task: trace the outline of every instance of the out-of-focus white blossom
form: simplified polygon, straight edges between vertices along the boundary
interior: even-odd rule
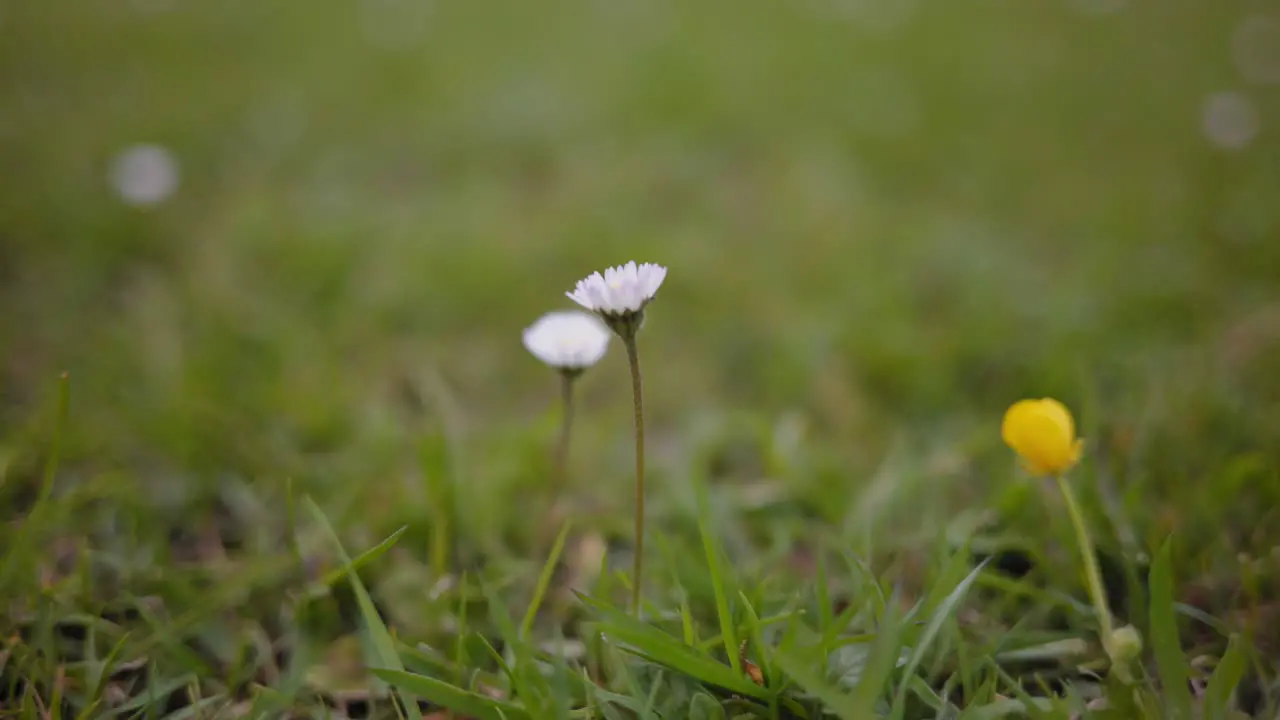
[[[523,344],[535,357],[550,366],[562,370],[581,371],[595,364],[605,355],[611,334],[602,321],[593,315],[578,311],[557,311],[545,314],[523,332]]]
[[[158,145],[140,144],[126,149],[113,161],[110,173],[110,181],[117,194],[128,204],[138,206],[151,206],[161,203],[172,195],[179,183],[180,175],[177,162],[168,150]]]
[[[1248,97],[1238,92],[1225,91],[1210,95],[1204,102],[1202,113],[1202,127],[1205,134],[1212,143],[1227,150],[1241,150],[1246,147],[1254,140],[1260,129],[1260,120],[1257,108]]]

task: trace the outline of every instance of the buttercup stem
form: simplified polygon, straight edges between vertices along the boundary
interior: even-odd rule
[[[1055,479],[1064,498],[1068,512],[1074,527],[1085,566],[1090,593],[1095,610],[1098,615],[1103,644],[1109,655],[1112,635],[1112,620],[1105,596],[1092,541],[1087,529],[1080,509],[1070,485],[1062,475],[1058,475]]]
[[[568,484],[568,456],[571,434],[571,428],[574,415],[574,382],[576,378],[576,374],[570,371],[561,371],[561,390],[562,420],[554,457],[555,489],[558,495],[563,493],[566,489]]]
[[[626,349],[631,373],[634,405],[634,419],[636,450],[635,462],[636,470],[635,501],[635,528],[632,605],[633,613],[639,616],[642,583],[645,501],[644,458],[644,428],[642,378],[634,329],[622,336]]]

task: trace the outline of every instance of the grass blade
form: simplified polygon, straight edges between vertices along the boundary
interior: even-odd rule
[[[842,720],[872,720],[876,717],[870,707],[862,706],[856,697],[847,694],[829,682],[818,672],[789,653],[778,652],[774,659],[777,666],[795,682],[809,693],[815,696],[833,713]]]
[[[152,685],[147,686],[145,692],[140,693],[135,697],[113,708],[113,716],[120,717],[136,711],[143,710],[157,704],[174,693],[196,682],[197,678],[195,674],[188,673],[167,681],[157,682]]]
[[[1149,634],[1162,686],[1162,692],[1169,706],[1170,718],[1174,720],[1189,720],[1192,716],[1192,700],[1188,683],[1188,667],[1181,646],[1176,619],[1173,591],[1172,558],[1172,537],[1162,545],[1152,566],[1149,581]]]
[[[432,508],[430,567],[437,578],[447,574],[455,529],[454,522],[457,516],[457,494],[456,471],[452,456],[450,438],[443,434],[426,437],[420,451],[421,466]]]
[[[534,594],[527,609],[520,627],[519,635],[523,640],[529,637],[536,614],[541,605],[552,579],[557,564],[566,542],[572,523],[567,521],[556,538],[547,560],[538,579]]]
[[[56,411],[48,456],[43,469],[40,492],[26,519],[19,525],[0,563],[0,587],[11,588],[11,576],[18,561],[30,559],[31,554],[29,544],[36,529],[40,527],[40,522],[52,495],[60,459],[69,408],[69,374],[65,371],[60,375]]]
[[[729,605],[724,570],[720,562],[721,549],[716,542],[710,531],[709,509],[707,501],[705,485],[699,483],[697,492],[698,496],[698,523],[711,581],[725,650],[734,673],[741,678],[742,672],[741,662],[738,657],[738,643],[735,624]]]
[[[620,649],[643,657],[653,662],[689,676],[696,680],[754,698],[767,701],[770,693],[748,680],[744,675],[684,644],[678,639],[651,625],[584,595],[579,595],[585,606],[601,617],[600,630],[611,641],[629,646]]]
[[[63,372],[60,376],[55,422],[51,443],[50,454],[43,470],[41,492],[39,498],[39,503],[42,507],[51,497],[61,456],[61,451],[69,409],[69,373]]]
[[[385,554],[400,538],[408,530],[408,525],[401,527],[381,542],[353,558],[348,565],[330,571],[322,577],[321,582],[326,586],[332,586],[348,575],[353,573]]]
[[[436,679],[399,670],[373,669],[372,673],[383,681],[405,693],[411,693],[457,713],[482,720],[532,720],[532,716],[519,706],[462,689]]]
[[[878,630],[867,653],[866,661],[852,693],[847,692],[840,686],[828,681],[826,674],[829,662],[825,648],[821,650],[822,671],[815,670],[812,663],[804,663],[792,650],[774,652],[773,662],[783,673],[807,692],[817,697],[828,710],[844,720],[870,720],[880,718],[877,708],[883,695],[886,683],[901,657],[899,641],[901,625],[898,615],[900,610],[896,603],[889,603],[885,607]]]
[[[498,592],[489,585],[477,578],[486,601],[490,620],[512,656],[509,676],[517,694],[527,705],[547,697],[549,690],[546,679],[535,661],[531,647],[519,633],[506,606]]]
[[[877,629],[864,669],[852,696],[859,717],[873,717],[877,703],[880,699],[891,675],[899,663],[902,653],[900,642],[902,624],[899,617],[900,607],[896,601],[887,602]]]
[[[772,670],[772,656],[771,648],[764,642],[763,626],[753,606],[743,593],[739,592],[739,598],[743,605],[743,609],[750,622],[749,633],[752,641],[760,658],[759,666],[764,678],[768,682],[776,682],[776,675]],[[736,654],[741,655],[741,650]]]
[[[358,573],[353,572],[352,561],[330,523],[322,511],[310,497],[305,497],[304,502],[315,520],[323,529],[330,539],[348,571],[347,575],[357,599],[360,610],[379,660],[387,669],[403,671],[403,666],[392,639]],[[416,699],[411,696],[402,696],[406,707],[416,712]]]
[[[932,644],[944,626],[956,611],[959,604],[964,598],[978,576],[985,568],[990,558],[979,563],[943,600],[934,611],[920,636],[916,641],[904,672],[904,678],[912,677]],[[894,702],[893,717],[900,717],[903,711],[908,683],[904,681],[900,686]],[[968,558],[961,555],[956,558]]]
[[[95,662],[87,678],[92,684],[92,693],[88,699],[88,706],[82,713],[82,717],[88,717],[88,711],[99,703],[107,687],[116,663],[122,652],[126,642],[130,636],[129,632],[125,632],[108,653],[107,657],[100,662]]]
[[[819,627],[824,629],[823,642],[821,648],[825,657],[827,648],[826,633],[831,632],[839,633],[839,629],[835,627],[835,617],[826,569],[825,554],[821,545],[816,552],[816,583],[815,588]]]
[[[229,704],[230,700],[226,695],[220,694],[193,701],[190,705],[164,716],[163,720],[185,720],[192,718],[218,717],[223,708],[219,708],[215,711],[206,714],[206,710],[215,706]]]
[[[1227,720],[1232,716],[1229,711],[1233,692],[1244,676],[1247,666],[1247,660],[1242,641],[1238,635],[1233,635],[1230,639],[1228,647],[1209,680],[1204,697],[1204,716],[1212,720],[1220,719]]]

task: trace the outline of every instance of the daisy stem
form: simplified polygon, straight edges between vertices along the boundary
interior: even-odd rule
[[[634,407],[634,421],[636,446],[635,527],[632,606],[634,614],[639,615],[642,583],[644,535],[645,494],[644,443],[644,428],[642,378],[635,334],[634,330],[623,336],[631,373]]]
[[[1110,655],[1112,631],[1112,618],[1108,607],[1093,545],[1078,503],[1068,481],[1060,474],[1055,478],[1066,505],[1067,510],[1074,527],[1085,567],[1090,594],[1098,619],[1104,647]]]
[[[554,488],[557,495],[561,495],[566,491],[568,483],[568,457],[571,434],[571,428],[574,415],[574,397],[573,393],[576,374],[568,371],[561,371],[561,393],[562,419],[554,457]]]

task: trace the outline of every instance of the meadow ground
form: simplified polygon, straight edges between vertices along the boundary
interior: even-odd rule
[[[0,4],[0,349],[0,717],[229,717],[272,714],[395,717],[394,692],[454,717],[1071,717],[1082,712],[1121,718],[1277,716],[1280,601],[1280,250],[1279,17],[1267,3],[1016,3],[575,1],[220,3],[70,0]],[[559,420],[555,376],[521,348],[520,332],[589,272],[633,259],[671,268],[642,333],[649,443],[648,546],[643,618],[628,615],[633,496],[630,386],[620,345],[582,378],[567,488],[552,484],[550,453]],[[1088,451],[1070,476],[1098,549],[1110,607],[1146,641],[1124,679],[1108,671],[1071,524],[1055,485],[1026,477],[999,435],[1001,415],[1015,399],[1057,396],[1075,411]]]

